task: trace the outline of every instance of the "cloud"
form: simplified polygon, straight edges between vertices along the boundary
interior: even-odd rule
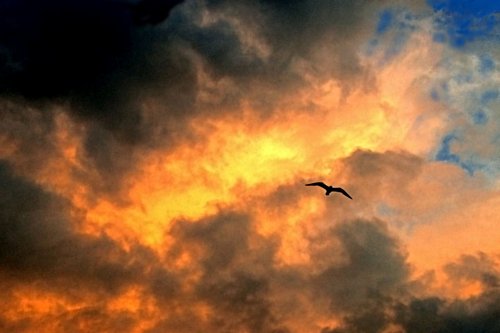
[[[35,1],[15,1],[5,0],[0,3],[1,10],[0,37],[0,96],[2,103],[16,104],[27,117],[26,108],[37,110],[50,120],[58,110],[71,115],[72,120],[86,125],[82,137],[83,145],[79,157],[89,164],[89,168],[103,173],[100,184],[110,179],[108,188],[117,191],[118,178],[127,174],[137,161],[133,147],[141,143],[155,142],[154,124],[162,123],[158,118],[150,122],[144,113],[143,106],[147,99],[164,95],[162,90],[169,90],[175,97],[169,104],[170,109],[188,108],[186,100],[193,100],[192,88],[196,86],[191,67],[184,62],[171,59],[176,57],[166,41],[169,35],[168,27],[158,25],[180,1],[141,1],[134,3],[123,1],[67,1],[51,0],[42,4]],[[42,132],[36,133],[38,137],[28,142],[36,142],[54,134],[51,127]],[[2,116],[9,113],[2,107]],[[42,149],[47,153],[50,145]]]
[[[494,68],[495,64],[493,59],[491,48],[488,44],[479,44],[467,52],[462,52],[452,49],[444,49],[443,58],[437,66],[433,78],[431,93],[438,104],[448,109],[448,119],[444,132],[440,134],[441,138],[433,153],[437,160],[442,160],[459,165],[471,174],[482,173],[494,178],[498,170],[497,161],[491,157],[497,154],[496,141],[496,133],[499,126],[497,117],[493,116],[493,110],[498,107],[498,77],[495,73]]]
[[[127,130],[127,139],[133,140],[134,129],[142,123],[140,104],[144,96],[162,94],[156,89],[169,90],[180,84],[187,90],[196,88],[196,79],[190,74],[195,70],[190,59],[180,52],[179,39],[169,37],[173,32],[179,34],[216,71],[233,68],[232,72],[221,72],[232,77],[238,76],[246,60],[251,66],[256,60],[244,55],[242,43],[233,26],[229,25],[227,17],[210,26],[197,26],[196,15],[202,15],[207,10],[197,3],[191,5],[198,13],[184,10],[170,18],[176,25],[164,25],[147,28],[137,26],[137,23],[160,23],[180,1],[141,1],[136,4],[117,1],[76,1],[64,2],[54,0],[43,4],[27,1],[2,1],[3,11],[1,45],[5,60],[2,65],[3,79],[0,85],[3,96],[20,95],[29,100],[38,101],[63,99],[70,102],[72,111],[78,116],[104,123],[106,128],[113,130]],[[288,14],[284,12],[284,17],[278,17],[275,22],[283,21]],[[242,13],[233,13],[236,19],[242,19]],[[263,70],[255,70],[251,72],[263,74]],[[330,13],[339,13],[335,7]],[[343,18],[350,15],[336,15]],[[266,64],[267,69],[273,68]]]
[[[452,284],[478,282],[482,287],[476,294],[460,298],[445,298],[439,292],[433,294],[425,278],[412,281],[410,277],[410,266],[401,250],[397,246],[397,242],[389,236],[380,222],[357,221],[353,223],[340,224],[336,229],[342,245],[341,250],[347,251],[347,261],[326,270],[319,275],[326,283],[314,284],[324,293],[330,295],[333,307],[332,311],[337,314],[342,313],[341,322],[334,327],[323,327],[321,333],[383,332],[389,327],[398,328],[405,333],[433,331],[439,332],[472,331],[479,329],[485,332],[495,332],[498,328],[499,301],[498,282],[498,262],[482,252],[477,255],[464,255],[456,262],[451,262],[445,265],[444,269],[447,273]],[[421,283],[416,289],[415,282]],[[422,292],[428,296],[419,296]]]
[[[317,311],[326,317],[331,316],[340,319],[349,326],[368,327],[378,320],[380,329],[390,321],[383,312],[405,288],[409,275],[409,270],[403,250],[382,221],[356,220],[338,224],[327,232],[310,238],[311,262],[305,264],[279,266],[276,257],[282,238],[275,235],[264,237],[258,234],[254,220],[240,213],[222,211],[217,215],[197,221],[179,221],[172,227],[170,235],[174,243],[168,252],[171,261],[178,262],[186,274],[196,277],[189,288],[194,293],[184,299],[208,307],[199,327],[216,328],[230,332],[246,329],[252,332],[294,332],[290,325],[296,319],[282,307],[294,301],[294,307],[303,309],[303,316],[318,316]],[[159,324],[158,330],[176,327],[172,318]],[[324,303],[328,305],[328,309],[317,308]],[[364,308],[367,312],[359,313],[358,308]],[[314,323],[309,323],[309,329],[315,327]],[[372,317],[376,311],[379,317]]]
[[[447,264],[444,268],[445,272],[455,280],[464,280],[470,282],[479,281],[485,289],[499,287],[499,282],[498,280],[499,274],[497,270],[495,261],[490,258],[484,253],[480,252],[477,256],[469,255],[461,255],[459,262]]]
[[[188,298],[194,298],[194,302],[204,304],[210,308],[210,316],[205,319],[206,329],[217,329],[229,332],[238,331],[243,329],[252,332],[286,332],[279,329],[279,324],[274,316],[270,298],[270,292],[273,267],[273,258],[275,251],[275,245],[273,240],[268,240],[258,236],[255,232],[250,217],[234,212],[222,212],[214,216],[200,221],[178,221],[172,228],[170,235],[176,243],[168,250],[168,255],[173,261],[184,257],[186,270],[200,276],[195,281],[193,292]],[[167,327],[171,324],[166,322],[163,327]]]
[[[151,50],[151,46],[146,43],[139,44],[138,34],[144,36],[134,24],[133,17],[141,17],[141,23],[150,23],[151,15],[159,15],[165,18],[173,7],[181,1],[141,1],[136,4],[117,1],[64,1],[52,0],[43,4],[31,1],[10,1],[6,0],[2,2],[3,12],[1,44],[8,61],[2,64],[3,78],[0,86],[3,94],[20,94],[28,99],[70,98],[77,107],[81,104],[89,107],[76,110],[86,116],[106,118],[108,112],[117,112],[118,108],[108,110],[103,107],[115,103],[120,85],[124,88],[127,83],[123,80],[132,80],[136,85],[137,63],[145,63],[145,57]]]
[[[348,223],[340,224],[334,231],[334,235],[339,239],[340,247],[331,248],[331,252],[341,250],[340,263],[326,269],[318,275],[316,283],[319,293],[330,296],[332,309],[353,312],[357,309],[371,303],[383,302],[383,299],[388,297],[399,288],[406,279],[409,273],[405,263],[405,257],[401,252],[395,239],[390,236],[382,223],[359,220]],[[327,255],[329,251],[322,251],[322,255]]]
[[[88,292],[96,292],[111,295],[121,292],[132,284],[149,280],[148,272],[151,264],[155,266],[156,258],[152,251],[138,244],[132,244],[127,252],[115,241],[105,235],[92,236],[77,232],[81,222],[74,218],[79,214],[67,201],[43,189],[12,174],[8,165],[3,162],[0,166],[0,181],[2,185],[0,200],[1,233],[0,240],[0,268],[3,277],[15,277],[21,284],[35,281],[44,287],[57,293],[82,289]],[[155,269],[163,278],[175,283],[166,271]]]
[[[322,256],[336,256],[335,252],[340,252],[340,258],[338,262],[323,270],[314,278],[313,284],[318,297],[328,296],[332,312],[342,318],[342,324],[334,328],[323,328],[321,332],[335,333],[346,332],[380,332],[391,322],[387,310],[394,299],[402,297],[401,292],[406,289],[409,273],[409,267],[406,262],[405,256],[396,239],[391,236],[386,228],[385,224],[379,221],[356,220],[338,225],[333,230],[332,236],[338,239],[340,245],[330,241],[334,247],[321,252]],[[316,260],[323,260],[319,256]]]
[[[464,255],[457,263],[449,263],[446,268],[452,279],[467,279],[480,280],[484,285],[484,289],[477,295],[463,299],[447,300],[439,297],[415,298],[407,304],[399,304],[396,308],[396,320],[406,332],[423,332],[431,329],[436,332],[469,331],[481,330],[483,332],[496,332],[499,327],[498,315],[500,314],[500,295],[497,282],[499,277],[497,267],[493,260],[484,254],[479,254],[478,256]]]

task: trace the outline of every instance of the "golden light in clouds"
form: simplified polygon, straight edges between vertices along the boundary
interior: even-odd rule
[[[138,226],[145,237],[151,240],[161,241],[163,231],[170,221],[180,217],[192,219],[196,219],[216,210],[218,205],[229,205],[237,203],[248,191],[255,195],[264,195],[276,187],[296,180],[297,175],[310,177],[320,169],[326,176],[332,161],[348,155],[357,149],[375,149],[390,126],[380,110],[375,109],[364,114],[363,118],[368,120],[363,126],[358,119],[343,121],[335,116],[329,118],[325,111],[310,116],[297,123],[293,120],[275,123],[271,121],[269,125],[256,129],[252,119],[245,119],[235,122],[220,120],[211,129],[211,133],[203,137],[202,143],[194,146],[183,146],[171,152],[154,154],[143,162],[144,167],[135,178],[129,194],[133,201],[133,207],[124,207],[124,216],[113,218],[131,227]],[[134,215],[142,216],[146,223],[126,221]],[[106,210],[104,202],[94,207],[104,215]],[[345,109],[347,115],[353,110]],[[338,123],[343,123],[340,129]]]
[[[406,109],[407,105],[415,104],[416,100],[404,100],[412,97],[408,92],[427,67],[422,64],[418,67],[413,65],[416,58],[423,62],[420,53],[413,56],[406,56],[385,70],[377,91],[359,92],[352,95],[345,102],[340,101],[340,91],[332,82],[304,92],[296,98],[287,97],[285,104],[276,116],[263,120],[252,110],[242,111],[243,117],[221,117],[193,119],[190,130],[198,139],[195,144],[186,143],[171,151],[154,151],[143,159],[136,174],[130,176],[133,180],[128,194],[131,204],[123,207],[104,201],[89,209],[88,218],[99,225],[117,223],[119,229],[129,228],[149,245],[161,244],[165,230],[173,220],[180,218],[196,219],[216,212],[219,207],[238,204],[247,195],[264,196],[278,186],[293,183],[305,178],[328,179],[336,160],[348,156],[357,149],[382,150],[403,148],[405,144],[412,146],[417,142],[402,142],[407,135],[409,126],[417,115]],[[309,103],[313,103],[317,106],[307,114],[300,109]],[[398,71],[398,83],[388,79]],[[433,56],[426,66],[432,66]]]

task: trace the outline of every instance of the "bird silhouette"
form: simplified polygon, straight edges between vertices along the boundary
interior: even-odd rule
[[[329,186],[322,182],[313,182],[315,183],[311,183],[304,185],[307,186],[317,186],[321,187],[326,190],[325,196],[326,194],[326,196],[330,195],[331,192],[336,192],[340,193],[344,195],[352,200],[352,197],[343,189],[339,187],[335,187]]]

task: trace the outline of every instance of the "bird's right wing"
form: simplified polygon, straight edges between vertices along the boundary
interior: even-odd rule
[[[304,185],[307,186],[319,186],[325,189],[326,190],[328,190],[328,186],[322,182],[313,182],[315,183],[311,183]]]

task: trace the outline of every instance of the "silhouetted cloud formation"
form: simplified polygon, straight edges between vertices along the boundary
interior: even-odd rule
[[[159,23],[179,1],[144,1],[134,4],[123,1],[83,1],[77,0],[65,1],[53,0],[42,2],[25,0],[19,1],[2,0],[1,4],[0,43],[3,60],[0,64],[0,93],[4,96],[20,96],[31,102],[69,102],[72,110],[76,116],[101,122],[109,129],[116,131],[126,131],[127,135],[121,137],[133,140],[133,136],[141,122],[141,116],[137,99],[141,95],[136,90],[142,90],[141,85],[158,80],[156,64],[152,64],[147,60],[156,53],[155,45],[164,39],[153,29],[143,29],[137,24],[152,23]]]
[[[318,293],[330,296],[331,308],[353,312],[360,308],[365,308],[370,305],[378,305],[404,285],[409,272],[403,256],[395,239],[390,236],[382,223],[360,220],[340,225],[335,230],[333,236],[339,239],[341,246],[342,262],[327,268],[318,275],[316,284],[319,288]]]
[[[477,295],[468,298],[449,301],[438,296],[411,300],[408,304],[399,304],[396,308],[396,315],[395,320],[409,333],[426,331],[430,330],[441,333],[448,332],[469,332],[478,331],[490,333],[498,331],[500,323],[499,319],[500,311],[500,290],[498,284],[499,275],[492,260],[482,252],[477,255],[465,255],[456,263],[447,264],[447,270],[452,281],[456,279],[460,280],[464,278],[481,283],[484,287],[483,291]]]
[[[14,175],[9,166],[2,162],[0,166],[0,183],[2,187],[0,194],[0,274],[13,277],[19,281],[40,283],[61,293],[68,288],[77,291],[81,289],[88,291],[114,294],[133,283],[144,283],[150,279],[147,272],[151,265],[156,266],[157,259],[151,250],[137,244],[125,252],[113,239],[104,235],[90,236],[76,231],[82,222],[72,216],[75,212],[67,201],[49,192]],[[167,272],[159,267],[152,270],[166,281],[170,279]]]

